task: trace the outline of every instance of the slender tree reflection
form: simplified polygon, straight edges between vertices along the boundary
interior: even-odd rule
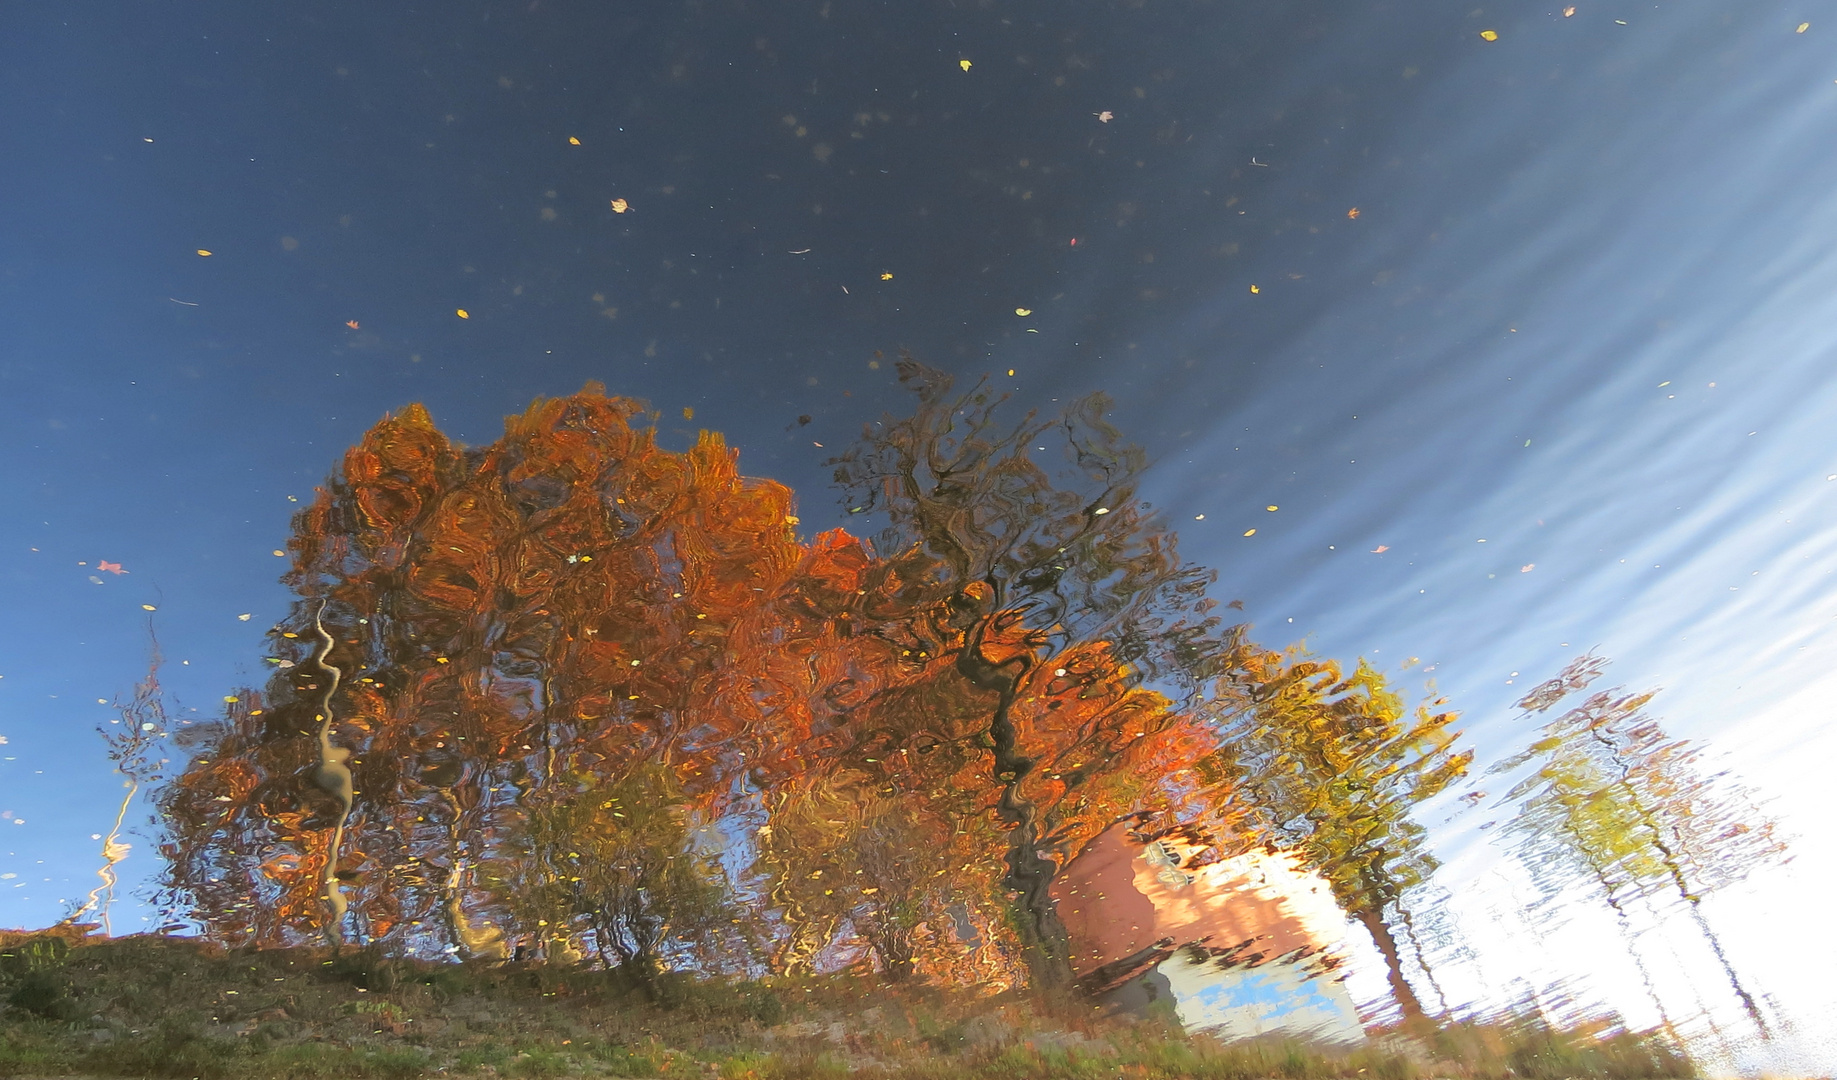
[[[1235,721],[1225,728],[1223,746],[1197,762],[1195,771],[1238,832],[1297,849],[1329,881],[1343,909],[1366,928],[1384,958],[1393,996],[1406,1021],[1420,1021],[1425,1013],[1406,976],[1397,926],[1407,919],[1403,896],[1427,883],[1439,865],[1412,810],[1467,772],[1473,751],[1455,752],[1454,713],[1432,711],[1442,700],[1409,711],[1380,673],[1362,661],[1349,676],[1335,663],[1292,650],[1286,654],[1250,648],[1241,667],[1225,679],[1214,701],[1228,708]]]
[[[113,934],[111,911],[118,882],[116,866],[128,857],[132,846],[121,839],[129,810],[144,787],[162,780],[167,759],[161,756],[173,726],[158,674],[164,660],[157,637],[149,620],[150,659],[146,676],[135,685],[131,699],[125,703],[117,700],[115,707],[120,716],[98,729],[115,772],[123,777],[124,792],[108,831],[100,836],[102,865],[96,870],[100,882],[59,925],[79,926],[92,914],[98,917],[105,933]]]
[[[1785,857],[1786,847],[1775,824],[1759,811],[1750,792],[1722,775],[1705,776],[1698,765],[1700,754],[1685,741],[1671,738],[1645,710],[1657,691],[1629,694],[1619,687],[1592,694],[1544,723],[1530,747],[1494,766],[1492,772],[1522,775],[1504,797],[1517,808],[1506,830],[1549,898],[1577,884],[1590,889],[1613,910],[1654,1001],[1659,999],[1635,942],[1630,905],[1636,901],[1680,903],[1714,954],[1732,992],[1763,1036],[1769,1025],[1700,907],[1705,896]],[[1584,691],[1605,671],[1606,659],[1587,653],[1518,702],[1527,715],[1545,715]]]

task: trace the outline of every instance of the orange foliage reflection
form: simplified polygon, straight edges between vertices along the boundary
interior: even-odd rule
[[[1080,400],[1057,417],[1000,425],[986,387],[956,395],[947,377],[906,360],[900,371],[921,402],[914,416],[873,426],[835,465],[848,508],[893,522],[871,541],[839,529],[800,539],[790,489],[739,473],[737,454],[710,431],[682,451],[659,447],[652,413],[595,385],[508,418],[503,437],[476,449],[452,443],[417,404],[375,425],[295,522],[288,582],[300,599],[269,640],[272,678],[194,736],[190,766],[162,792],[172,897],[215,938],[242,945],[357,941],[419,955],[508,956],[755,972],[858,965],[888,975],[991,985],[1069,983],[1071,953],[1048,891],[1059,868],[1118,820],[1206,821],[1251,843],[1271,829],[1243,806],[1269,793],[1231,780],[1228,721],[1263,707],[1233,690],[1261,654],[1211,612],[1210,573],[1181,563],[1171,533],[1134,492],[1145,459],[1104,422],[1102,399]],[[1034,457],[1055,438],[1061,464]]]

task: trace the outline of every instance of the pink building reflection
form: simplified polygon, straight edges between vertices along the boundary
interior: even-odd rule
[[[1177,834],[1145,841],[1124,822],[1111,827],[1089,844],[1059,875],[1051,891],[1072,941],[1074,970],[1085,988],[1139,1004],[1146,997],[1166,994],[1187,1031],[1207,1030],[1227,1039],[1276,1034],[1335,1042],[1362,1042],[1365,1032],[1338,972],[1348,922],[1323,878],[1305,869],[1293,853],[1259,851],[1207,863],[1200,858],[1206,846]]]

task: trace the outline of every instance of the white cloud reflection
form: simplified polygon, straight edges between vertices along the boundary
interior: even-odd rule
[[[1194,469],[1155,496],[1175,508],[1263,500],[1289,482],[1290,533],[1256,548],[1189,529],[1187,552],[1219,567],[1270,639],[1288,616],[1324,653],[1369,655],[1388,666],[1419,655],[1460,708],[1484,759],[1520,745],[1509,702],[1590,646],[1615,659],[1607,679],[1633,687],[1664,686],[1653,711],[1764,793],[1798,839],[1794,866],[1709,901],[1736,961],[1800,1028],[1800,1042],[1740,1064],[1830,1069],[1837,1045],[1811,1035],[1832,1009],[1830,940],[1811,901],[1837,887],[1837,830],[1826,807],[1837,669],[1837,449],[1837,94],[1826,57],[1804,47],[1784,6],[1764,3],[1731,22],[1716,8],[1669,8],[1630,28],[1538,23],[1501,31],[1520,53],[1480,52],[1443,77],[1369,159],[1404,164],[1357,178],[1368,233],[1344,278],[1382,281],[1345,294],[1262,368],[1279,372],[1189,456],[1200,462],[1256,457],[1221,490]],[[1516,871],[1470,826],[1448,843],[1448,886],[1482,963],[1445,978],[1496,1001],[1511,976],[1580,977],[1635,1018],[1652,1020],[1612,922],[1580,916],[1552,941],[1515,922]],[[1707,1008],[1732,1029],[1738,1013],[1700,944],[1681,928],[1658,945],[1675,1013]]]

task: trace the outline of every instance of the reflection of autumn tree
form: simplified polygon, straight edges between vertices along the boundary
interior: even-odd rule
[[[1532,767],[1504,797],[1518,806],[1508,831],[1519,838],[1523,858],[1548,893],[1555,894],[1576,878],[1594,887],[1626,926],[1628,901],[1668,897],[1680,901],[1713,952],[1732,990],[1763,1035],[1768,1027],[1700,907],[1712,891],[1744,879],[1756,868],[1779,860],[1786,850],[1774,823],[1763,816],[1745,787],[1701,773],[1696,749],[1671,737],[1643,710],[1656,693],[1628,694],[1617,688],[1595,693],[1544,724],[1539,737],[1525,750],[1493,767],[1504,774]],[[1606,660],[1586,654],[1518,702],[1527,714],[1546,713],[1588,686],[1605,668]]]
[[[1384,958],[1393,995],[1405,1019],[1421,1020],[1423,1008],[1406,978],[1395,925],[1406,917],[1401,906],[1404,894],[1426,883],[1439,865],[1426,845],[1426,830],[1411,816],[1414,806],[1438,794],[1467,770],[1473,752],[1453,753],[1455,713],[1406,708],[1380,673],[1363,662],[1349,675],[1336,664],[1295,651],[1282,653],[1251,649],[1218,697],[1237,711],[1221,748],[1198,762],[1195,772],[1201,783],[1216,791],[1216,811],[1245,835],[1296,849],[1329,881],[1341,906],[1367,929]]]
[[[272,776],[306,769],[304,749],[267,739],[260,696],[245,691],[222,720],[182,732],[179,745],[199,751],[186,772],[162,789],[158,802],[170,828],[163,850],[168,862],[166,887],[172,904],[202,923],[209,937],[239,945],[304,939],[319,924],[317,866],[322,866],[325,844],[331,835],[329,820],[317,819],[304,803],[307,793]]]
[[[888,796],[871,786],[871,779],[857,774],[853,785],[805,784],[776,793],[771,821],[760,840],[765,863],[775,878],[771,900],[785,911],[790,929],[781,951],[780,967],[802,966],[849,925],[866,943],[879,967],[890,979],[902,980],[916,971],[927,938],[949,932],[947,908],[980,883],[963,871],[967,845],[960,841],[958,824],[975,824],[976,818],[953,819],[914,799]]]
[[[659,765],[645,765],[615,783],[601,782],[589,775],[559,776],[552,791],[515,831],[514,838],[536,858],[510,860],[499,884],[505,904],[521,924],[537,927],[550,959],[559,959],[579,936],[589,936],[602,959],[648,987],[662,967],[671,940],[686,946],[708,946],[728,920],[719,870],[706,853],[696,851],[690,834],[688,801],[674,771]]]
[[[449,444],[417,406],[373,428],[296,526],[293,585],[306,597],[276,638],[269,708],[233,718],[168,795],[168,809],[181,828],[173,884],[191,894],[206,925],[231,929],[233,906],[207,900],[216,884],[235,880],[273,912],[241,930],[264,941],[299,940],[313,923],[324,868],[348,883],[354,929],[373,942],[490,949],[493,935],[474,925],[491,903],[472,875],[478,864],[517,857],[508,839],[554,777],[576,767],[611,780],[646,762],[673,768],[689,798],[718,802],[739,759],[738,713],[707,697],[708,684],[737,643],[778,633],[775,619],[757,614],[799,557],[784,487],[738,477],[732,454],[711,434],[680,454],[658,449],[635,404],[590,390],[572,398],[538,402],[489,447],[466,452]],[[333,646],[326,663],[342,672],[328,741],[349,754],[356,795],[343,851],[328,851],[325,827],[337,800],[318,785],[316,730],[327,672],[315,660],[313,624],[321,605]]]
[[[1075,729],[1070,716],[1026,713],[1025,699],[1041,697],[1056,680],[1081,679],[1058,661],[1078,647],[1106,643],[1105,675],[1124,684],[1209,673],[1219,651],[1203,591],[1210,575],[1178,561],[1171,532],[1136,498],[1136,486],[1146,459],[1103,419],[1108,403],[1100,396],[1079,399],[1051,419],[1029,415],[1010,425],[997,418],[1000,399],[985,385],[954,395],[949,376],[902,358],[899,376],[920,398],[915,415],[871,427],[835,464],[851,513],[885,514],[890,523],[875,542],[885,561],[874,616],[913,653],[949,665],[969,696],[981,698],[975,737],[986,754],[974,780],[1008,829],[1003,884],[1016,895],[1015,912],[1033,978],[1041,986],[1065,985],[1071,973],[1065,930],[1052,908],[1048,887],[1066,853],[1034,794],[1037,772],[1058,769],[1057,781],[1079,786],[1123,763],[1115,752],[1093,753],[1086,762],[1048,760],[1028,736]],[[1145,722],[1139,733],[1145,739],[1165,721]],[[1049,444],[1060,462],[1033,456]]]

